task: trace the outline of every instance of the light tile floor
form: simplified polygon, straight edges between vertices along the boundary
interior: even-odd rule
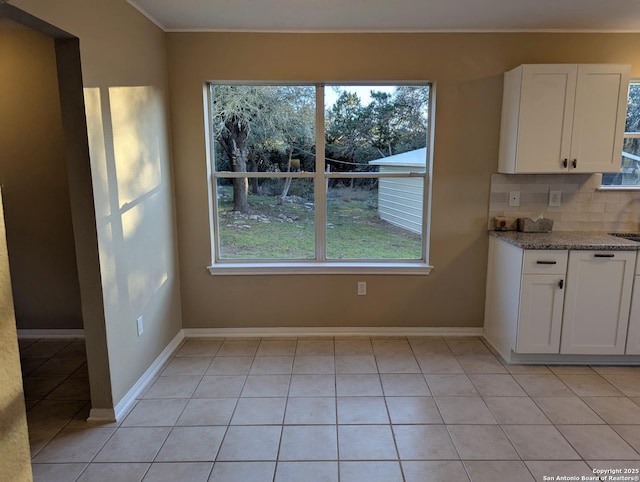
[[[545,476],[594,476],[594,469],[629,469],[634,477],[640,464],[640,367],[539,366],[505,365],[477,338],[342,338],[185,340],[121,422],[101,425],[87,424],[88,398],[84,348],[80,341],[21,341],[34,477],[36,481],[182,481],[189,482],[314,481],[370,482],[419,481],[542,481]]]

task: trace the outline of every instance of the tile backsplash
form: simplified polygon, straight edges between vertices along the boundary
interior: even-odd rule
[[[508,218],[509,225],[515,229],[515,219],[519,217],[536,217],[542,213],[546,217],[554,220],[553,231],[596,231],[619,232],[640,232],[640,191],[600,190],[601,174],[536,174],[516,175],[495,173],[491,177],[488,229],[493,229],[495,216],[503,216]],[[548,207],[549,190],[562,190],[561,206],[557,207]],[[508,201],[509,191],[520,191],[520,207],[509,207]]]

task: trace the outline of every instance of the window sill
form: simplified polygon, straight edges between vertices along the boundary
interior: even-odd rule
[[[640,191],[640,186],[601,186],[596,189],[596,191],[614,191],[618,192],[625,191],[630,191],[635,192]]]
[[[344,274],[351,275],[355,274],[370,275],[429,275],[433,267],[425,263],[415,262],[374,263],[360,262],[321,262],[255,263],[220,263],[207,267],[211,275],[297,275],[333,275]]]

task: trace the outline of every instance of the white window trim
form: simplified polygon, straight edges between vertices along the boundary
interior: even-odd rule
[[[216,172],[214,167],[215,163],[212,150],[214,144],[210,122],[212,105],[210,97],[210,84],[229,84],[234,82],[207,82],[203,87],[206,147],[210,233],[210,243],[212,264],[207,268],[211,275],[265,275],[346,274],[391,275],[429,275],[434,267],[429,264],[432,187],[435,104],[435,83],[426,81],[404,82],[389,82],[388,85],[430,85],[429,122],[427,128],[427,140],[429,156],[425,172],[398,173],[326,173],[324,156],[316,156],[316,172],[276,173],[252,173]],[[326,209],[315,210],[315,260],[219,259],[216,247],[218,243],[216,197],[217,179],[234,177],[280,178],[285,177],[314,179],[314,203],[326,206],[326,193],[325,186],[328,179],[362,177],[366,178],[397,177],[419,177],[424,180],[422,250],[422,258],[414,260],[335,260],[326,258]],[[348,82],[330,83],[315,83],[311,82],[289,83],[293,85],[312,85],[316,87],[316,106],[323,106],[316,109],[316,126],[324,126],[324,89],[326,85],[385,85],[377,81],[352,83]],[[316,152],[324,152],[325,148],[324,129],[316,129]],[[256,84],[287,85],[281,82],[266,82]],[[246,85],[252,82],[235,82]]]
[[[315,261],[303,262],[296,261],[286,262],[271,262],[265,261],[251,262],[231,262],[217,263],[207,268],[212,275],[301,275],[310,274],[315,275],[326,274],[330,275],[341,274],[352,275],[356,274],[371,275],[429,275],[433,267],[423,262],[407,262],[403,263],[378,261],[372,262],[352,262]]]
[[[599,186],[595,191],[616,191],[621,192],[628,191],[635,192],[640,191],[640,185],[634,186],[622,186],[606,185],[602,185],[602,180],[599,181]],[[623,140],[629,138],[640,138],[640,132],[623,132]],[[640,77],[635,79],[630,79],[629,85],[634,84],[640,84]]]

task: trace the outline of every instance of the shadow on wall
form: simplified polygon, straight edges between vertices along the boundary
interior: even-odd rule
[[[163,189],[168,189],[163,178],[159,137],[164,131],[161,94],[153,87],[136,86],[130,87],[84,88],[90,149],[92,156],[94,194],[97,200],[101,197],[105,201],[95,203],[105,211],[96,213],[97,229],[106,243],[100,250],[100,260],[106,306],[118,306],[119,314],[125,318],[139,316],[168,279],[168,257],[166,239],[172,235],[166,232],[166,226],[157,225],[152,221],[162,218],[162,213],[171,212],[172,207],[166,196],[161,195]]]

